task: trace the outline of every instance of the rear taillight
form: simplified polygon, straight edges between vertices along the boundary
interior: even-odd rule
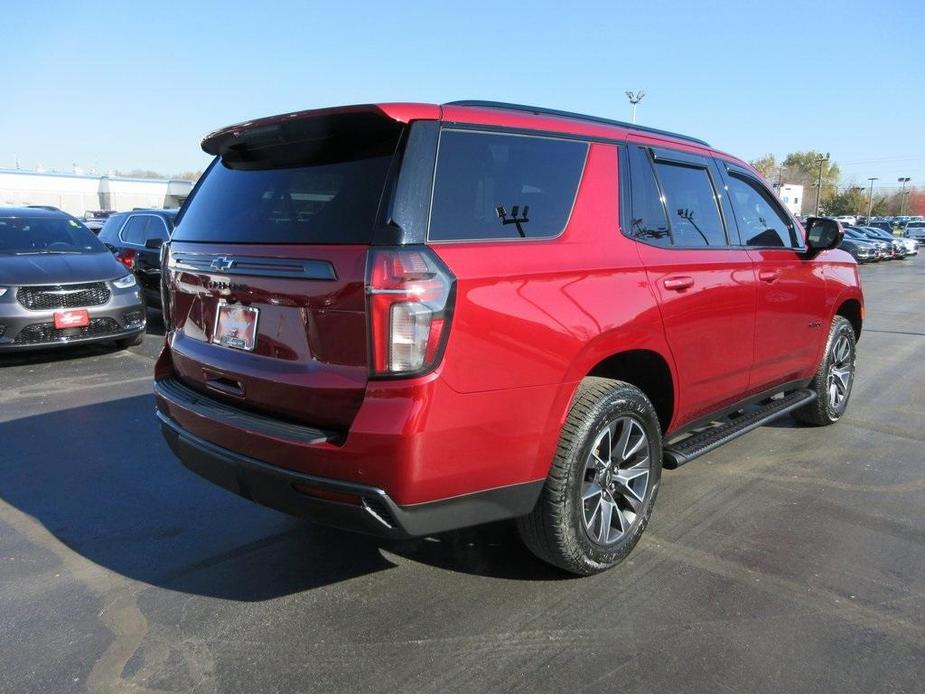
[[[134,249],[120,249],[115,256],[129,271],[134,271],[137,253]]]
[[[397,249],[371,249],[367,273],[370,349],[370,371],[373,376],[401,376],[421,374],[433,368],[438,362],[449,333],[455,282],[453,275],[428,248],[417,247]]]

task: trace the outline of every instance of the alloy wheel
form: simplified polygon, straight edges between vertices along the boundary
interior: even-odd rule
[[[854,371],[853,354],[853,346],[848,335],[843,333],[837,339],[832,349],[832,356],[827,374],[826,387],[829,400],[829,404],[834,411],[839,412],[843,409],[849,394]]]
[[[586,459],[581,495],[581,513],[583,526],[590,540],[598,545],[607,546],[614,544],[629,532],[642,513],[644,499],[648,490],[651,468],[649,439],[641,423],[633,417],[623,416],[605,425],[596,437],[590,453]]]

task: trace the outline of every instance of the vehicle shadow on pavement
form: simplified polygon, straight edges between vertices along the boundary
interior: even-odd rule
[[[81,345],[72,345],[62,348],[61,347],[0,354],[0,370],[7,367],[26,366],[66,361],[72,361],[99,356],[120,351],[119,347],[109,341],[91,344]]]
[[[144,395],[21,418],[0,424],[5,453],[0,462],[0,499],[43,525],[62,544],[92,562],[131,579],[177,591],[240,601],[266,600],[392,568],[405,561],[419,562],[448,570],[509,579],[561,579],[567,576],[541,563],[522,546],[509,524],[498,524],[412,541],[390,542],[313,525],[258,506],[206,482],[184,468],[162,440],[153,416],[153,397]]]

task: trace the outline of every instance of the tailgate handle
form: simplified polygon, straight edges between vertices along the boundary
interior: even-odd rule
[[[245,389],[241,382],[223,377],[212,377],[206,376],[206,387],[210,389],[230,396],[242,398],[245,396]]]

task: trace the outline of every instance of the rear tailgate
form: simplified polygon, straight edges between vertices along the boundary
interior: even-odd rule
[[[361,245],[309,246],[222,245],[173,242],[170,252],[172,334],[170,344],[175,375],[192,388],[246,409],[324,428],[347,429],[362,401],[368,373],[364,282],[367,248]],[[219,306],[247,306],[257,309],[256,333],[252,351],[221,345],[217,334]],[[226,269],[211,270],[213,263]]]
[[[375,106],[284,115],[229,128],[206,137],[202,147],[217,156],[179,216],[167,255],[166,290],[169,314],[168,348],[176,377],[189,387],[244,410],[326,429],[347,430],[363,399],[369,372],[365,284],[368,249],[385,222],[382,215],[397,168],[406,125]]]

